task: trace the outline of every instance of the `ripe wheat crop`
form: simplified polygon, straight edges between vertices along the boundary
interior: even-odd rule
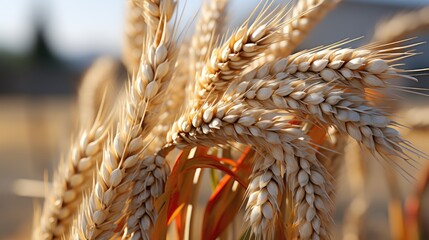
[[[197,232],[201,239],[228,239],[227,230],[231,229],[243,239],[333,239],[333,216],[336,181],[344,159],[345,146],[349,137],[359,145],[361,151],[371,155],[387,166],[387,174],[398,171],[406,177],[413,177],[399,166],[406,164],[413,165],[416,159],[429,157],[403,138],[396,129],[400,124],[392,120],[377,97],[389,98],[388,90],[397,88],[389,80],[401,78],[416,80],[412,70],[404,69],[401,60],[414,55],[413,44],[406,40],[381,38],[382,31],[378,30],[373,42],[355,49],[346,47],[347,41],[292,53],[316,24],[338,4],[340,0],[301,0],[277,7],[271,2],[262,1],[251,15],[235,30],[228,29],[227,12],[228,0],[207,0],[201,9],[194,35],[187,40],[179,37],[182,33],[176,30],[180,17],[175,0],[127,0],[127,9],[123,59],[129,78],[120,93],[114,89],[107,90],[114,75],[114,66],[106,60],[101,60],[91,68],[83,82],[79,97],[81,127],[67,157],[59,167],[53,182],[53,188],[46,198],[43,212],[34,229],[34,239],[164,239],[168,238],[189,239]],[[211,195],[203,211],[197,208],[197,197],[202,187],[211,189]],[[200,229],[196,227],[196,214],[203,215]],[[204,186],[203,175],[209,176],[212,186]],[[398,36],[407,31],[401,28]]]

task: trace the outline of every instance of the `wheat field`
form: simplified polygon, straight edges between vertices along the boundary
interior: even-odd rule
[[[26,209],[27,223],[15,239],[27,238],[30,231],[33,239],[362,239],[426,239],[428,215],[427,205],[429,174],[427,137],[429,129],[426,89],[412,87],[403,83],[426,79],[428,68],[410,68],[403,63],[421,55],[415,49],[425,44],[413,37],[427,30],[426,8],[393,16],[372,27],[374,34],[363,41],[357,36],[302,50],[299,46],[326,16],[343,3],[338,0],[303,0],[288,2],[261,1],[238,26],[232,26],[230,13],[231,3],[226,0],[208,0],[203,3],[192,30],[178,28],[186,6],[175,0],[127,0],[124,39],[121,63],[108,57],[101,57],[94,61],[82,77],[76,100],[34,102],[30,105],[45,105],[45,112],[27,113],[29,103],[19,98],[12,100],[15,107],[3,110],[5,115],[13,114],[0,125],[6,126],[17,119],[24,119],[16,133],[5,127],[3,136],[31,134],[30,151],[34,158],[50,158],[36,155],[48,151],[56,153],[53,174],[45,173],[45,182],[31,180],[32,176],[6,185],[16,195],[38,196],[43,201],[35,201],[33,208]],[[39,172],[42,176],[46,166],[24,166]],[[19,145],[19,137],[12,138],[3,144]]]

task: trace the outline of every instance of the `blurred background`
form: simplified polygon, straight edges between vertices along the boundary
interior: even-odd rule
[[[43,179],[52,175],[52,170],[58,163],[61,157],[67,154],[67,149],[75,124],[75,96],[79,81],[85,70],[97,56],[108,56],[120,60],[124,26],[125,0],[94,0],[90,1],[80,0],[67,1],[63,0],[0,0],[0,203],[0,239],[28,239],[31,228],[33,210],[36,203],[40,203],[44,194]],[[347,38],[367,37],[351,43],[347,46],[358,46],[370,41],[374,28],[379,21],[404,10],[418,9],[429,4],[429,0],[344,0],[342,4],[327,16],[300,47],[302,49],[325,45]],[[378,239],[390,239],[385,229],[370,226],[372,222],[386,221],[386,208],[382,200],[375,202],[368,223],[369,231],[368,236],[374,236]],[[253,9],[258,1],[232,0],[231,9],[239,9],[240,12],[230,12],[229,17],[233,25],[238,25]],[[414,48],[423,54],[404,60],[407,69],[424,68],[429,66],[429,44],[424,44]],[[192,33],[192,21],[202,2],[198,0],[187,0],[181,25]],[[429,103],[427,98],[407,94],[404,106],[417,106]],[[429,152],[429,146],[425,141],[427,134],[418,132],[410,135],[416,145]],[[386,194],[380,181],[374,181],[373,198],[384,199]],[[420,76],[420,83],[406,82],[410,86],[429,87],[429,76]],[[415,42],[429,42],[429,31],[419,34]],[[343,197],[339,195],[339,201],[347,202],[347,189]],[[411,184],[404,183],[405,193]]]

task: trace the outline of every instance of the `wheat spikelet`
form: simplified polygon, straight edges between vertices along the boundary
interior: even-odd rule
[[[185,112],[173,126],[172,130],[167,137],[168,141],[180,146],[189,143],[211,145],[222,143],[229,139],[254,146],[258,149],[263,149],[267,152],[272,152],[275,160],[281,162],[284,167],[279,169],[281,178],[286,177],[289,188],[293,190],[294,199],[299,207],[294,223],[298,230],[296,234],[305,238],[322,236],[327,238],[327,226],[330,220],[330,209],[326,189],[331,189],[330,184],[326,179],[324,168],[320,165],[315,157],[315,152],[309,145],[301,130],[289,124],[290,116],[279,111],[268,111],[263,109],[247,106],[238,100],[225,98],[213,105],[207,104],[197,111]],[[260,223],[267,224],[274,224],[272,220],[276,215],[278,203],[272,204],[265,204],[265,209],[260,209],[261,205],[248,206],[250,219],[253,229],[253,233],[258,237],[266,237],[267,232],[261,232]],[[304,194],[305,198],[301,198],[305,187],[312,191]],[[266,227],[273,230],[273,225]],[[248,202],[254,203],[252,198]]]
[[[415,33],[419,31],[426,30],[429,28],[429,20],[427,16],[429,15],[429,6],[421,9],[404,13],[400,13],[387,20],[378,23],[373,35],[372,42],[383,43],[388,43],[400,40]]]
[[[196,109],[204,101],[208,98],[213,99],[219,95],[216,91],[221,93],[227,88],[230,81],[239,76],[245,67],[258,57],[271,44],[277,40],[279,31],[282,25],[282,20],[285,9],[276,12],[273,12],[264,16],[267,9],[263,9],[262,12],[249,27],[248,19],[237,31],[233,32],[229,39],[220,47],[213,50],[202,71],[201,76],[198,77],[195,88],[197,101]],[[215,92],[211,93],[213,89]]]
[[[146,32],[146,26],[143,15],[142,0],[127,0],[126,18],[125,29],[125,35],[122,56],[123,61],[129,73],[133,73],[137,71],[139,67],[140,59],[142,54],[143,44]]]
[[[140,70],[129,86],[126,102],[122,109],[120,121],[115,136],[108,141],[103,154],[103,158],[94,187],[88,199],[81,211],[77,223],[73,226],[77,229],[73,233],[75,238],[82,235],[89,239],[102,238],[108,238],[112,236],[122,215],[124,203],[128,199],[130,188],[137,173],[140,159],[145,144],[144,140],[154,126],[158,116],[156,109],[160,107],[173,72],[175,54],[171,40],[164,34],[157,33],[143,51],[148,54],[143,56]],[[167,25],[163,23],[164,28],[158,30],[165,33]],[[154,38],[161,35],[160,39]]]

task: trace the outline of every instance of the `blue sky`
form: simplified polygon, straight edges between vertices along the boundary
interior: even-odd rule
[[[34,27],[34,14],[41,13],[47,24],[47,35],[49,43],[53,50],[59,55],[65,58],[73,58],[88,54],[93,54],[102,53],[120,56],[121,45],[123,34],[123,23],[125,8],[125,0],[7,0],[0,0],[0,49],[7,49],[13,52],[24,53],[30,50],[33,41]],[[429,4],[429,0],[355,0],[355,2],[361,1],[370,2],[377,2],[418,5]],[[194,16],[199,7],[201,1],[197,0],[188,0],[184,19]],[[232,4],[240,4],[240,11],[249,12],[254,3],[245,5],[248,9],[242,9],[243,1],[248,4],[249,0],[234,0]],[[181,23],[185,24],[186,20]]]

